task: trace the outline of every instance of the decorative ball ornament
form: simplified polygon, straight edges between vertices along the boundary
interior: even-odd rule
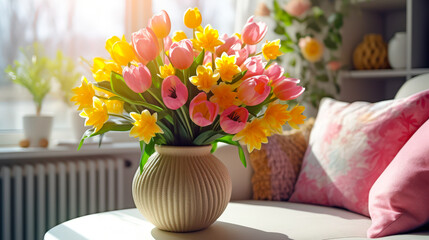
[[[363,42],[361,43],[355,48],[353,56],[353,63],[355,68],[359,70],[380,69],[384,69],[389,68],[387,53],[387,45],[380,34],[366,34],[364,38]]]

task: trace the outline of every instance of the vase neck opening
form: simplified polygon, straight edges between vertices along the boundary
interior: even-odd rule
[[[210,154],[211,149],[212,145],[198,146],[177,146],[159,145],[155,145],[155,149],[159,154],[168,155],[203,155]]]

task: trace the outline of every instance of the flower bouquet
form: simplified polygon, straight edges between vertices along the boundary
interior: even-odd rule
[[[222,142],[238,146],[241,161],[246,165],[244,153],[239,143],[246,144],[249,152],[255,149],[260,149],[262,143],[267,143],[267,137],[274,133],[282,132],[282,125],[287,123],[294,128],[303,123],[303,106],[294,106],[290,108],[284,101],[295,99],[303,93],[304,88],[298,85],[299,80],[285,77],[283,68],[273,61],[281,54],[279,40],[265,42],[260,52],[256,52],[256,44],[262,41],[267,31],[267,25],[261,22],[255,22],[251,16],[240,33],[229,36],[225,34],[221,36],[211,25],[201,26],[202,19],[198,8],[187,10],[184,16],[184,24],[192,30],[193,35],[189,37],[182,31],[177,31],[169,38],[171,25],[169,16],[164,10],[150,19],[148,26],[132,34],[131,42],[126,41],[125,37],[111,37],[106,42],[105,48],[110,53],[111,59],[95,58],[91,68],[95,82],[91,83],[83,77],[80,87],[73,89],[75,95],[71,99],[79,106],[80,116],[86,118],[85,125],[93,127],[83,134],[79,147],[80,148],[85,139],[111,131],[129,131],[129,135],[139,139],[142,152],[141,170],[150,156],[154,153],[154,145],[191,146],[212,145],[212,152],[216,149],[217,143]]]

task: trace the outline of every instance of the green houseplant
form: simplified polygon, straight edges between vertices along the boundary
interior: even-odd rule
[[[37,42],[32,45],[21,49],[22,59],[14,61],[14,66],[10,65],[4,70],[11,81],[26,88],[32,95],[36,110],[34,115],[28,115],[24,116],[23,120],[24,134],[28,142],[23,144],[22,146],[40,146],[47,147],[48,141],[52,127],[53,117],[44,115],[41,114],[43,102],[51,87],[51,79],[48,68],[49,59],[44,54],[44,50]]]
[[[274,32],[282,36],[281,41],[282,51],[287,53],[288,58],[276,59],[285,61],[286,68],[292,77],[300,78],[303,82],[303,86],[308,90],[303,95],[303,101],[308,103],[317,108],[320,102],[323,97],[334,97],[338,95],[341,89],[338,80],[338,72],[342,67],[339,61],[338,56],[342,41],[341,29],[343,25],[343,18],[350,3],[348,0],[335,1],[313,0],[290,0],[283,6],[280,1],[274,0],[272,15],[276,23]]]

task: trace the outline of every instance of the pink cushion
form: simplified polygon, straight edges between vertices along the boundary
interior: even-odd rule
[[[402,148],[371,188],[369,195],[369,212],[372,220],[372,224],[367,233],[368,237],[380,237],[412,230],[423,225],[429,221],[429,193],[428,189],[429,183],[429,147],[428,143],[429,137],[429,120],[424,123]]]
[[[303,161],[303,166],[290,201],[342,207],[369,217],[368,206],[368,197],[370,188],[383,171],[396,155],[402,147],[413,134],[429,117],[429,89],[403,99],[391,100],[374,103],[361,102],[347,103],[325,98],[321,104],[317,118],[310,137],[310,142]]]

